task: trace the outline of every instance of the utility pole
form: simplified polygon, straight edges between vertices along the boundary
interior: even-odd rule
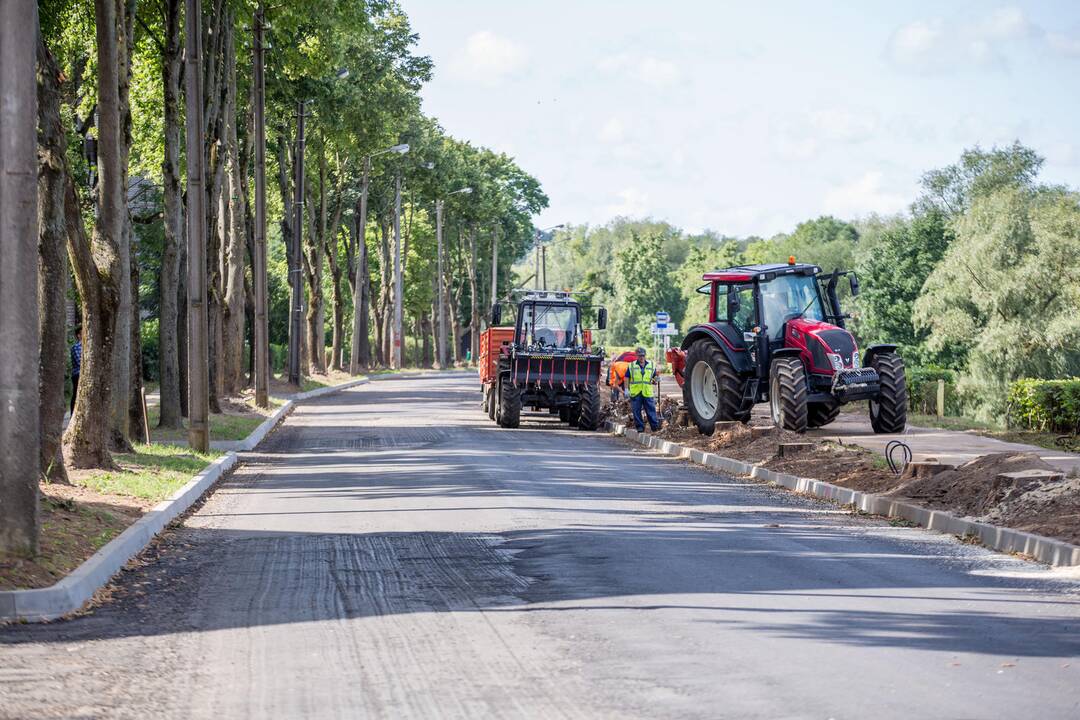
[[[255,302],[254,315],[254,365],[252,371],[254,381],[256,405],[265,408],[269,406],[269,361],[267,303],[266,227],[265,170],[266,166],[264,53],[263,34],[265,28],[263,7],[260,2],[254,18],[254,71],[255,195],[254,260],[253,274]]]
[[[539,290],[541,286],[540,283],[540,251],[542,239],[541,231],[537,230],[535,237],[535,261],[534,284],[534,289]]]
[[[289,383],[299,387],[301,380],[301,364],[300,360],[303,307],[302,250],[304,191],[305,118],[305,101],[300,100],[297,107],[297,136],[295,162],[294,198],[295,217],[292,241],[291,264],[290,273],[293,279],[290,322]]]
[[[542,263],[542,288],[545,292],[547,290],[546,269],[546,246],[542,245],[541,247]]]
[[[367,278],[361,276],[362,262],[366,253],[365,235],[371,159],[367,156],[364,162],[360,196],[360,216],[357,220],[357,242],[356,255],[354,262],[356,277],[353,290],[353,326],[352,341],[350,351],[350,375],[357,375],[360,371],[360,337],[362,332],[361,315],[364,288]]]
[[[446,367],[446,346],[444,294],[443,259],[443,201],[438,199],[435,201],[436,219],[437,251],[437,315],[435,331],[436,335],[436,351],[437,365],[440,369]]]
[[[39,412],[39,336],[37,291],[38,237],[37,202],[37,102],[35,78],[37,36],[31,29],[37,27],[37,2],[33,0],[5,0],[0,6],[0,198],[0,338],[0,479],[0,551],[29,557],[37,553],[39,528],[38,489],[40,433]]]
[[[185,89],[186,115],[187,179],[188,283],[188,335],[189,446],[202,453],[209,450],[209,337],[207,300],[206,223],[204,182],[205,178],[203,145],[204,141],[202,67],[201,0],[186,0],[185,21],[186,44]]]
[[[498,227],[492,230],[492,271],[491,282],[492,304],[498,303]]]
[[[403,289],[400,222],[401,208],[401,175],[399,170],[395,179],[395,206],[393,226],[395,243],[393,263],[394,283],[393,324],[391,357],[391,367],[395,369],[402,369],[403,304]]]

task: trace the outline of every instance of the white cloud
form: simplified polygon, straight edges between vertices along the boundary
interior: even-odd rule
[[[863,113],[841,108],[814,111],[810,113],[810,125],[828,139],[841,142],[852,143],[862,142],[873,137],[878,127],[878,121],[875,115],[868,113]]]
[[[910,200],[909,196],[899,193],[889,192],[883,188],[883,172],[874,170],[866,172],[859,178],[849,183],[836,186],[826,193],[824,204],[824,212],[847,218],[858,217],[873,213],[890,214],[902,210]]]
[[[940,18],[914,20],[896,29],[888,41],[886,55],[897,67],[916,72],[947,72],[962,68],[1004,69],[1009,66],[1009,53],[1023,43],[1047,48],[1059,55],[1080,57],[1080,37],[1047,30],[1031,21],[1019,7],[1001,7],[983,17],[946,21]]]
[[[648,214],[648,207],[649,195],[634,187],[628,187],[616,193],[619,201],[603,207],[602,216],[610,218],[621,216],[630,216],[641,217]]]
[[[622,120],[617,117],[612,117],[603,125],[598,134],[598,139],[603,142],[612,144],[622,142],[626,136],[626,129]]]
[[[478,82],[487,85],[498,85],[524,68],[527,62],[528,54],[522,46],[509,39],[487,31],[478,31],[467,38],[465,46],[451,59],[449,66],[454,75],[460,79]]]
[[[636,81],[655,87],[663,87],[676,84],[681,78],[681,72],[678,66],[673,62],[648,55],[640,57],[626,53],[622,53],[602,58],[596,66],[604,73],[625,75]]]

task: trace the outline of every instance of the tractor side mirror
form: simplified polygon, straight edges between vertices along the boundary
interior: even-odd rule
[[[741,300],[739,295],[734,286],[729,286],[727,293],[727,304],[728,318],[731,319],[735,317],[739,312],[741,308]]]
[[[493,303],[491,310],[491,318],[493,326],[497,326],[501,324],[502,314],[501,303]]]
[[[607,323],[607,312],[606,308],[600,307],[597,312],[596,326],[597,330],[605,330]]]
[[[851,295],[853,296],[858,296],[860,292],[860,288],[858,278],[856,274],[852,273],[849,278]]]

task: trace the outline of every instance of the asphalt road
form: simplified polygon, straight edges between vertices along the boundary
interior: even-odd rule
[[[912,528],[895,527],[767,487],[729,479],[603,435],[563,429],[546,416],[529,416],[519,431],[498,430],[481,414],[475,378],[442,376],[378,382],[303,404],[187,522],[121,578],[106,601],[91,614],[64,623],[0,628],[0,717],[320,718],[390,717],[1073,718],[1080,716],[1080,596],[1077,582],[1037,566]]]

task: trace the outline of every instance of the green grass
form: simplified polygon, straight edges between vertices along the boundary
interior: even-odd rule
[[[117,454],[113,458],[123,466],[123,470],[94,473],[80,480],[80,484],[103,494],[124,495],[154,501],[161,501],[188,482],[192,476],[200,472],[223,453],[214,451],[199,453],[183,447],[167,445],[137,445],[135,453]]]
[[[209,415],[211,440],[226,441],[237,441],[245,438],[267,418],[253,411],[245,415],[223,414],[213,414]],[[187,424],[184,420],[184,428],[177,430],[156,428],[160,415],[159,406],[151,406],[147,410],[151,440],[155,442],[165,441],[170,442],[186,441],[187,437]],[[269,397],[270,410],[275,410],[285,402],[281,398]]]

